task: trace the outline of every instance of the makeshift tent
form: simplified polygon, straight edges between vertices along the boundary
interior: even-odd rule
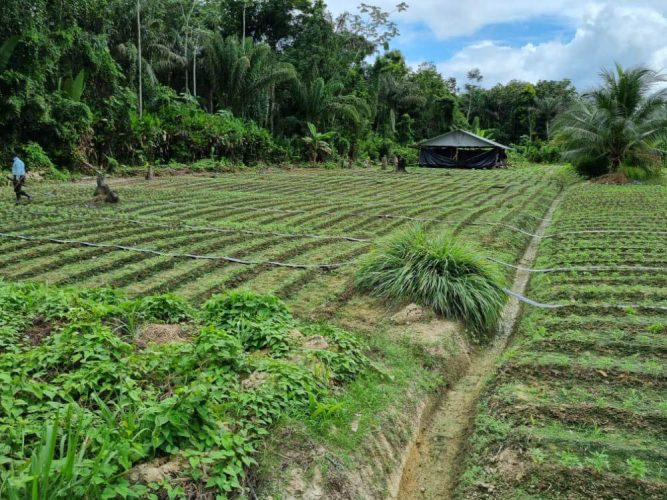
[[[455,130],[418,144],[420,151],[420,165],[426,167],[473,168],[491,168],[503,166],[506,160],[506,151],[508,147],[464,130]]]

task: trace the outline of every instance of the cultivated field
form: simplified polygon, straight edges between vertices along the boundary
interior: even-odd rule
[[[348,264],[369,250],[374,241],[418,221],[436,232],[450,229],[480,243],[491,256],[513,263],[529,239],[528,233],[536,227],[559,188],[548,170],[531,168],[511,171],[466,171],[416,170],[404,176],[378,171],[270,171],[212,176],[163,178],[150,182],[138,179],[110,182],[121,198],[119,206],[99,208],[89,206],[93,189],[91,183],[40,185],[33,204],[19,207],[4,203],[1,214],[0,275],[11,280],[43,281],[52,284],[92,287],[111,286],[125,289],[132,296],[174,291],[198,303],[217,293],[241,286],[260,292],[271,292],[285,299],[296,312],[334,311],[349,299],[352,267]],[[245,265],[222,257],[231,257],[253,262]],[[103,245],[97,247],[83,246],[81,242]],[[11,199],[7,189],[3,199]]]
[[[553,272],[534,272],[529,295],[546,308],[528,308],[513,345],[505,354],[501,369],[480,405],[473,442],[474,451],[464,477],[462,497],[487,496],[509,498],[663,498],[667,487],[667,367],[667,234],[663,215],[667,212],[667,191],[661,187],[612,187],[586,184],[573,188],[561,206],[542,245],[535,269],[549,269]]]

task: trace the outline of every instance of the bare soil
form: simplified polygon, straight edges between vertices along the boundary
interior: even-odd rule
[[[624,185],[633,183],[634,181],[621,172],[616,172],[601,176],[591,180],[591,182],[598,184],[615,185]]]
[[[452,498],[461,473],[475,414],[476,404],[489,379],[495,372],[499,358],[505,349],[513,331],[521,310],[521,303],[512,297],[503,311],[498,333],[492,345],[474,360],[466,374],[439,401],[431,418],[423,424],[420,434],[415,443],[415,450],[410,452],[411,461],[405,466],[399,492],[398,498],[410,498],[443,499]],[[535,260],[540,242],[562,198],[562,194],[552,204],[544,220],[536,232],[518,265],[521,269],[530,269]],[[530,278],[530,272],[518,270],[513,281],[512,291],[518,294],[524,294]],[[514,461],[509,459],[504,461],[510,469]]]
[[[149,324],[142,327],[141,333],[136,342],[137,346],[142,348],[152,344],[162,344],[176,342],[185,342],[188,338],[188,333],[186,329],[183,325],[153,324]]]
[[[47,337],[51,335],[54,329],[54,326],[52,322],[47,320],[42,316],[37,316],[33,321],[32,325],[23,332],[28,343],[34,346],[40,345]]]
[[[429,421],[434,408],[434,400],[420,388],[414,387],[407,390],[403,397],[380,418],[376,428],[365,437],[351,465],[342,463],[335,451],[311,442],[304,442],[304,435],[297,431],[294,436],[289,428],[279,429],[268,448],[277,450],[271,454],[277,462],[271,466],[270,476],[280,471],[276,477],[262,477],[259,482],[280,492],[280,498],[311,500],[317,499],[342,500],[361,498],[406,498],[400,496],[400,487],[403,471],[416,461],[413,455],[422,425]],[[415,306],[387,311],[380,301],[364,297],[355,297],[338,312],[337,323],[341,326],[374,335],[381,329],[389,338],[408,342],[432,357],[445,382],[453,383],[467,371],[474,353],[463,335],[464,328],[460,323],[439,318],[430,313],[418,314]],[[349,431],[356,432],[360,415],[352,420]],[[398,324],[393,319],[397,314],[400,323],[406,318],[410,324]],[[269,498],[266,494],[258,490],[258,498]],[[297,334],[293,333],[297,340],[301,340]]]

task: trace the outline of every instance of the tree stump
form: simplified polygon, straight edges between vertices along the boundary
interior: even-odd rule
[[[382,159],[381,169],[383,170],[383,171],[387,169],[388,165],[388,161],[387,156],[383,156]]]
[[[399,173],[407,173],[406,166],[407,168],[407,162],[405,158],[401,156],[402,157],[398,157],[396,164],[396,172]]]
[[[154,168],[152,165],[148,167],[148,170],[146,174],[145,179],[149,181],[154,179],[155,175],[154,172]]]
[[[96,201],[104,203],[118,203],[119,199],[118,195],[111,190],[111,189],[106,183],[104,176],[100,174],[97,177],[97,186],[94,195]]]

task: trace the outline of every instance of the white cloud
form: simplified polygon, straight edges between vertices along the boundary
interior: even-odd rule
[[[667,0],[467,0],[406,0],[410,5],[409,11],[393,16],[403,26],[404,40],[414,35],[406,31],[412,23],[420,23],[430,30],[431,38],[419,33],[425,46],[458,36],[471,35],[479,39],[454,55],[451,59],[438,62],[438,66],[446,76],[455,76],[461,82],[470,68],[479,67],[485,76],[485,86],[515,78],[529,80],[570,78],[581,88],[595,83],[600,68],[611,66],[616,61],[624,65],[648,64],[657,69],[667,70]],[[511,47],[502,42],[488,40],[484,33],[484,26],[509,22],[524,22],[529,25],[531,20],[546,16],[556,16],[576,32],[571,40],[555,40],[539,43],[529,43],[519,47]],[[354,11],[360,0],[328,0],[329,7],[335,14],[345,10]],[[376,0],[371,2],[391,11],[399,0]],[[410,53],[410,60],[419,60],[419,53]],[[433,58],[425,55],[423,59]]]
[[[438,64],[439,69],[448,76],[456,76],[461,82],[470,68],[479,67],[484,75],[487,85],[514,79],[529,80],[571,78],[581,89],[594,84],[600,68],[612,66],[615,61],[625,66],[647,64],[657,69],[667,69],[667,48],[664,41],[667,30],[667,16],[649,7],[610,6],[592,11],[583,18],[571,41],[551,41],[535,45],[529,44],[516,48],[493,42],[480,42],[466,47],[451,58]]]
[[[425,24],[437,39],[473,34],[486,25],[528,19],[536,16],[555,15],[567,17],[578,17],[596,5],[579,0],[470,0],[466,1],[456,0],[408,0],[409,9],[395,17],[403,21],[421,23]],[[361,0],[329,0],[327,3],[331,11],[337,14],[344,11],[355,12]],[[369,3],[381,6],[388,11],[392,11],[400,0],[376,0]]]

